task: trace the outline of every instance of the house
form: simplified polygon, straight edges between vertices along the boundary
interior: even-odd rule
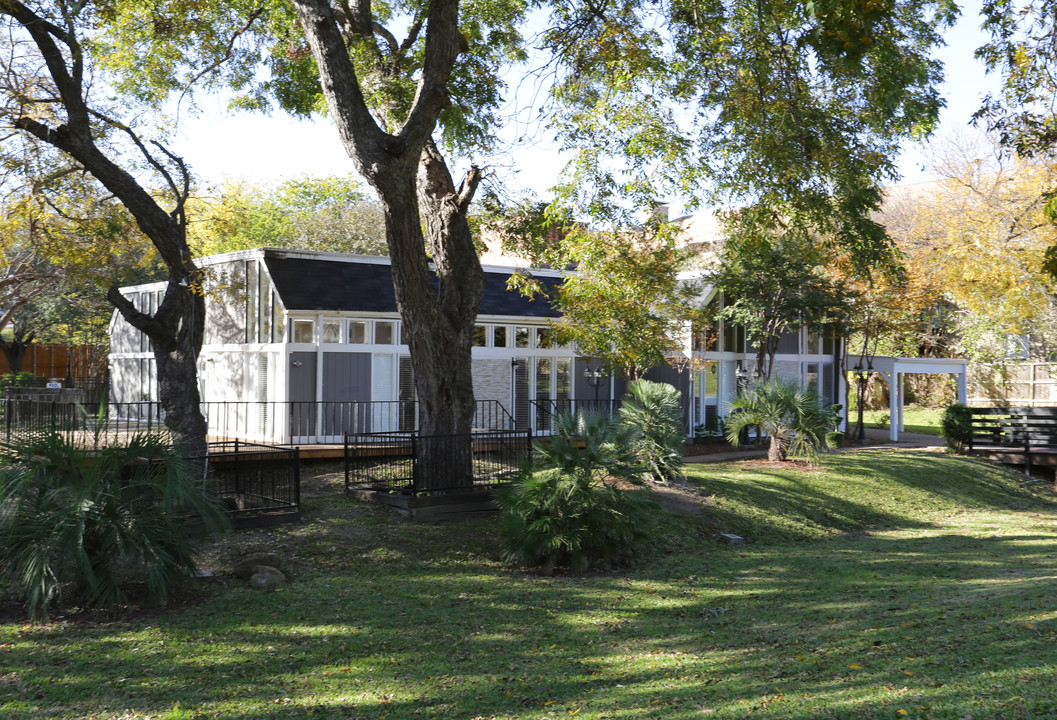
[[[201,258],[206,296],[205,338],[198,362],[201,393],[211,434],[278,443],[341,442],[344,432],[372,432],[413,429],[415,422],[413,370],[397,310],[388,258],[264,248]],[[477,426],[530,428],[535,432],[549,432],[551,413],[576,401],[607,402],[624,394],[622,381],[604,376],[596,388],[587,374],[590,359],[579,357],[572,348],[552,342],[548,320],[559,315],[544,298],[528,298],[506,286],[513,269],[485,266],[486,288],[475,330],[472,373],[478,408]],[[156,374],[148,340],[115,312],[111,324],[111,401],[130,417],[155,410]],[[139,310],[154,312],[165,290],[164,282],[121,289]],[[559,273],[538,273],[543,283],[557,284]]]
[[[396,305],[388,258],[262,248],[201,258],[206,296],[205,338],[198,362],[201,395],[211,435],[275,443],[337,443],[348,432],[406,431],[415,428],[417,418],[413,372]],[[478,405],[477,428],[522,428],[546,434],[554,412],[600,405],[607,408],[624,394],[623,379],[602,374],[591,359],[553,341],[549,322],[559,314],[544,298],[529,298],[506,286],[514,267],[485,266],[486,288],[476,327],[471,370]],[[755,352],[741,327],[718,321],[706,328],[683,328],[683,351],[667,366],[652,369],[645,377],[675,385],[683,394],[686,428],[715,430],[738,391],[755,373]],[[816,390],[829,403],[843,403],[848,388],[843,364],[844,340],[830,328],[800,328],[781,337],[771,377],[794,379]],[[115,312],[110,326],[111,402],[123,417],[149,418],[157,415],[155,363],[147,339]],[[121,289],[139,310],[153,312],[162,298],[164,282]],[[542,283],[555,285],[562,276],[556,271],[534,271]],[[706,288],[701,301],[721,304],[722,295]]]

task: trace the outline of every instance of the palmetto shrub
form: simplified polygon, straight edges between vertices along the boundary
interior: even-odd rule
[[[769,437],[768,460],[785,461],[790,454],[803,455],[815,462],[831,425],[832,412],[816,393],[802,387],[799,383],[780,380],[771,380],[748,388],[731,403],[727,426],[727,439],[735,446],[739,444],[742,431],[749,427],[756,427]]]
[[[591,568],[630,564],[649,532],[653,503],[636,492],[618,487],[621,481],[637,481],[642,472],[632,446],[635,431],[600,413],[563,414],[555,416],[554,433],[547,443],[536,442],[534,460],[512,484],[496,491],[501,510],[501,535],[504,558],[507,562],[528,566],[541,566],[548,573],[556,567],[567,567],[578,572]]]
[[[671,384],[640,380],[630,382],[620,412],[621,423],[634,431],[633,446],[649,478],[655,482],[666,483],[681,476],[683,461],[683,449],[686,439],[680,403],[680,392]]]
[[[226,527],[226,517],[193,480],[188,466],[158,434],[142,434],[131,437],[125,445],[88,448],[75,446],[58,433],[48,433],[0,449],[0,570],[14,575],[34,619],[44,619],[55,603],[76,603],[84,607],[113,608],[126,602],[127,581],[144,582],[148,601],[163,603],[174,583],[195,571],[195,525],[214,531]]]

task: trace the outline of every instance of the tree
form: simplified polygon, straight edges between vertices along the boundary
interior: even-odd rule
[[[1044,212],[1044,191],[1057,183],[1057,164],[1006,156],[997,146],[953,138],[936,147],[930,169],[941,178],[931,184],[892,189],[881,216],[903,255],[904,273],[894,280],[862,286],[874,316],[882,321],[875,334],[887,352],[922,357],[964,356],[976,362],[994,362],[1007,357],[1009,336],[1032,336],[1033,351],[1041,357],[1053,352],[1057,339],[1053,330],[1055,281],[1043,269],[1044,258],[1056,235]]]
[[[530,258],[534,267],[571,268],[559,284],[549,289],[526,272],[516,274],[511,282],[529,296],[549,297],[562,314],[552,322],[557,343],[575,343],[582,355],[597,358],[609,372],[622,372],[626,378],[636,379],[650,369],[672,361],[682,354],[681,329],[701,319],[703,313],[700,284],[678,277],[696,253],[678,245],[674,226],[653,221],[642,227],[610,232],[596,231],[568,222],[555,225],[542,205],[525,205],[517,211],[492,220],[488,229],[501,237],[505,249]]]
[[[862,248],[863,262],[884,252],[884,232],[866,217],[878,201],[877,178],[893,171],[890,157],[899,139],[932,126],[940,104],[935,88],[940,67],[926,56],[955,11],[949,0],[900,0],[889,3],[860,0],[789,4],[744,0],[704,6],[683,0],[660,3],[628,2],[568,3],[548,2],[550,28],[538,38],[554,73],[555,128],[581,155],[571,176],[597,217],[608,215],[617,197],[661,197],[650,174],[684,190],[714,179],[718,194],[799,208],[796,216],[831,233],[835,241]],[[100,40],[109,62],[126,70],[115,87],[150,99],[220,73],[240,92],[239,104],[260,108],[271,96],[285,109],[304,115],[326,107],[355,166],[376,192],[383,206],[397,302],[407,331],[425,433],[466,434],[474,408],[469,368],[473,325],[484,282],[466,216],[483,174],[474,164],[456,184],[442,150],[476,155],[494,146],[507,65],[525,59],[521,24],[529,3],[389,2],[293,0],[294,16],[281,4],[161,1],[148,6],[126,3],[107,8],[118,18],[112,40]],[[469,441],[454,465],[442,468],[423,458],[425,476],[443,473],[469,480]],[[615,157],[629,158],[631,179],[621,183],[604,166]],[[270,71],[263,82],[253,66],[263,43]],[[674,128],[676,115],[692,117],[690,128]],[[742,174],[753,179],[739,188]]]
[[[590,12],[578,13],[579,5],[558,4],[546,40],[569,71],[556,86],[556,126],[576,158],[563,197],[607,219],[615,197],[635,196],[641,206],[653,198],[685,195],[705,184],[715,205],[748,209],[726,233],[734,241],[737,230],[752,236],[784,224],[790,232],[812,235],[850,251],[863,269],[890,262],[890,242],[871,214],[881,203],[880,181],[896,177],[893,159],[903,138],[927,136],[943,103],[936,88],[942,69],[928,54],[958,12],[952,1],[875,3],[871,0],[839,0],[790,4],[750,0],[710,3],[674,1],[663,4],[664,23],[637,3],[589,5]],[[628,161],[627,170],[614,165],[613,157]]]
[[[224,184],[217,197],[198,199],[188,207],[190,243],[197,253],[205,255],[263,246],[320,250],[335,252],[375,255],[387,254],[382,209],[376,202],[367,200],[359,184],[353,177],[307,177],[286,181],[273,188],[255,186],[242,181]]]
[[[983,60],[989,71],[1001,73],[1003,84],[997,96],[989,94],[974,117],[996,133],[1002,146],[1024,158],[1051,156],[1057,146],[1057,16],[1057,7],[1045,0],[985,0],[982,10],[984,29],[990,32],[990,42],[977,50],[976,57]],[[1057,223],[1057,185],[1051,184],[1042,192],[1046,214],[1051,222]],[[1057,278],[1057,242],[1048,248],[1043,267],[1052,277]]]
[[[756,350],[756,378],[762,382],[769,381],[781,334],[808,326],[818,329],[841,322],[847,312],[848,293],[826,274],[821,248],[810,238],[788,233],[757,234],[740,233],[726,242],[715,269],[708,278],[722,295],[723,303],[718,315],[728,322],[745,327],[746,342]]]
[[[768,460],[778,462],[787,460],[790,454],[806,454],[812,461],[816,458],[833,420],[833,414],[824,407],[819,397],[796,382],[777,380],[758,383],[740,394],[731,404],[731,412],[727,420],[727,440],[736,446],[740,443],[742,431],[755,426],[769,437]]]
[[[158,142],[148,143],[131,124],[119,120],[120,103],[108,104],[93,76],[104,67],[96,61],[95,34],[104,28],[113,7],[105,3],[98,6],[64,1],[29,3],[12,0],[0,6],[7,30],[3,114],[12,128],[36,141],[33,148],[49,151],[57,164],[70,158],[119,201],[134,219],[142,232],[150,238],[166,266],[168,284],[160,306],[154,316],[140,311],[112,285],[107,297],[129,323],[149,336],[157,365],[159,398],[178,449],[198,456],[205,452],[205,422],[200,410],[196,363],[203,336],[201,319],[204,315],[204,298],[194,290],[199,274],[187,246],[185,205],[190,191],[191,176],[184,162]],[[144,171],[152,172],[160,181],[171,207],[167,209],[135,176]]]

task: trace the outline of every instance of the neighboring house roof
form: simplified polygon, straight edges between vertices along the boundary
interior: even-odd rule
[[[264,259],[275,287],[287,311],[302,310],[344,312],[397,312],[390,266],[386,259],[371,258],[369,262],[358,262],[354,259],[321,259],[298,257],[290,253],[273,253],[266,251]],[[561,315],[546,298],[538,296],[530,298],[506,287],[512,272],[485,270],[486,288],[478,314],[484,316],[501,316],[555,318]],[[557,277],[537,277],[548,290],[561,281]]]

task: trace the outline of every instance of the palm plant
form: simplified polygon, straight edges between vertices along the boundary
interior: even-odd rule
[[[87,607],[112,608],[125,602],[124,579],[145,580],[148,599],[162,604],[174,583],[195,570],[195,529],[188,521],[202,522],[208,531],[226,527],[226,516],[192,480],[188,464],[176,455],[171,445],[155,432],[135,435],[122,445],[88,448],[77,446],[58,433],[46,433],[0,449],[0,548],[0,570],[12,572],[20,583],[31,615],[36,619],[46,618],[51,604],[65,592]]]
[[[628,395],[624,398],[620,412],[621,423],[634,430],[636,434],[633,445],[650,479],[659,483],[666,483],[680,476],[683,463],[683,446],[687,437],[683,426],[679,391],[671,384],[640,380],[628,384]]]
[[[501,531],[505,559],[509,562],[530,566],[540,565],[546,573],[558,566],[567,566],[578,572],[588,568],[630,562],[642,541],[648,536],[647,512],[652,503],[617,487],[620,480],[636,482],[643,470],[636,460],[632,443],[634,431],[601,413],[589,412],[576,414],[564,413],[555,416],[553,435],[548,443],[535,443],[535,458],[514,483],[496,492],[502,510]]]
[[[748,388],[731,403],[727,426],[727,439],[735,446],[739,445],[741,432],[748,427],[755,427],[770,437],[768,460],[785,461],[790,454],[803,455],[815,462],[830,426],[831,414],[818,395],[793,382],[781,380],[773,380]]]

